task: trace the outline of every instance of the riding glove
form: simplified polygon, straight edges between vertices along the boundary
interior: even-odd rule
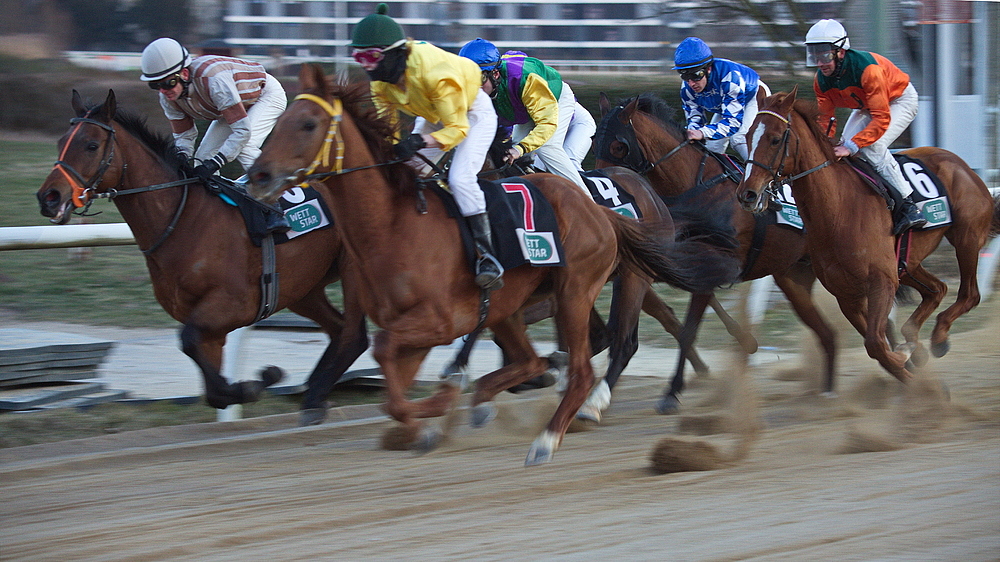
[[[403,160],[407,160],[427,145],[426,144],[421,134],[414,133],[393,146],[393,150],[396,157]]]
[[[204,161],[193,169],[192,173],[204,181],[206,181],[220,169],[225,162],[224,158],[219,154],[210,159]]]

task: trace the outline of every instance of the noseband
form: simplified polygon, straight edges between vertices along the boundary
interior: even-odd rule
[[[72,195],[71,199],[76,209],[88,205],[94,192],[100,184],[104,175],[111,164],[114,156],[115,132],[112,126],[85,116],[71,119],[70,123],[76,126],[71,133],[64,146],[58,160],[54,163],[53,170],[59,170],[72,186]],[[109,139],[107,143],[104,156],[96,173],[89,181],[85,181],[81,174],[69,164],[63,160],[74,137],[83,124],[91,124],[99,127],[109,132]]]

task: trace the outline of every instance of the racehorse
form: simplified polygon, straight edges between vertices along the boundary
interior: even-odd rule
[[[729,218],[734,235],[739,244],[738,254],[742,262],[741,281],[747,281],[771,275],[801,320],[816,334],[824,352],[824,391],[833,393],[836,351],[835,333],[816,307],[810,294],[816,278],[810,269],[802,232],[789,227],[759,220],[741,208],[735,196],[736,175],[724,173],[722,164],[705,149],[703,144],[687,141],[685,127],[673,121],[671,108],[661,99],[651,94],[642,94],[622,101],[612,108],[607,96],[601,94],[602,119],[594,140],[598,167],[615,165],[628,167],[646,175],[655,191],[664,198],[672,214],[703,213],[711,209]],[[674,413],[678,407],[677,397],[683,388],[683,362],[679,361],[677,371],[658,406],[660,413]],[[688,314],[693,331],[683,336],[693,342],[704,307],[705,295],[693,295]]]
[[[567,388],[551,420],[529,449],[525,465],[549,462],[593,383],[588,328],[590,311],[605,281],[620,267],[634,267],[657,279],[691,290],[717,285],[735,274],[736,262],[724,254],[685,255],[683,245],[661,235],[664,228],[628,219],[595,203],[568,179],[544,173],[524,177],[541,191],[555,211],[565,265],[560,267],[517,266],[504,272],[504,287],[491,293],[478,289],[462,247],[458,221],[449,217],[443,201],[437,196],[424,197],[412,167],[392,159],[391,142],[395,127],[374,113],[366,85],[336,86],[329,82],[318,65],[304,65],[299,75],[303,91],[278,120],[270,140],[249,172],[249,192],[263,201],[274,201],[290,186],[307,179],[313,170],[325,179],[317,187],[329,194],[335,224],[353,264],[345,272],[365,313],[382,331],[375,335],[373,353],[387,381],[387,413],[397,420],[417,448],[427,450],[440,442],[441,434],[418,420],[448,414],[460,394],[463,381],[445,380],[432,396],[415,402],[405,396],[424,357],[433,346],[446,344],[482,325],[491,329],[512,363],[478,379],[472,397],[472,424],[479,427],[496,412],[491,400],[498,392],[542,373],[548,365],[537,356],[526,334],[522,314],[523,308],[554,293],[556,304],[555,323],[569,355]],[[309,165],[324,160],[329,164]]]
[[[606,374],[595,386],[577,415],[578,419],[599,424],[603,412],[610,404],[611,391],[627,364],[638,349],[638,334],[637,325],[640,309],[656,319],[667,332],[682,342],[683,327],[675,315],[673,309],[663,301],[652,287],[650,279],[639,272],[624,270],[614,279],[609,323],[604,332],[604,339],[608,340],[609,354]],[[628,168],[614,166],[602,168],[602,172],[618,186],[605,186],[600,196],[612,201],[619,197],[617,189],[621,189],[633,198],[643,220],[657,221],[672,220],[669,211],[644,178]],[[709,303],[717,313],[729,332],[749,354],[756,351],[757,341],[733,319],[710,292]],[[500,168],[491,168],[486,172],[480,172],[481,177],[510,175],[512,169],[523,175],[535,170],[522,160]],[[717,223],[717,214],[705,213],[698,221],[700,230],[716,232],[720,238],[727,227]],[[701,359],[694,346],[681,353],[698,373],[708,373],[708,367]],[[530,315],[532,321],[550,317],[552,313],[541,313],[546,303],[538,303],[525,316],[526,321]],[[592,344],[595,336],[595,321],[592,316],[591,327]],[[506,147],[501,146],[496,152],[506,154]],[[595,354],[605,348],[594,345]]]
[[[37,193],[42,214],[58,225],[67,223],[75,207],[85,207],[98,197],[110,197],[124,217],[146,259],[156,299],[168,314],[184,325],[180,332],[181,348],[199,367],[204,378],[207,403],[215,408],[255,401],[266,387],[283,377],[281,370],[272,366],[262,370],[261,379],[229,383],[220,373],[225,336],[233,330],[250,324],[257,316],[262,296],[262,255],[249,238],[240,212],[206,189],[185,181],[169,138],[152,132],[141,118],[118,109],[113,90],[99,107],[87,107],[74,89],[72,103],[77,117],[72,119],[69,131],[58,141],[59,159]],[[278,297],[273,310],[287,308],[318,323],[330,337],[330,343],[309,378],[302,406],[301,424],[319,423],[325,415],[324,401],[335,381],[368,346],[363,317],[355,311],[345,287],[346,318],[330,304],[323,289],[338,278],[342,247],[336,228],[327,228],[305,233],[275,247],[276,271],[280,277]]]
[[[903,240],[893,238],[891,218],[884,200],[845,162],[834,159],[831,142],[816,123],[817,107],[814,103],[796,99],[797,87],[789,93],[774,94],[765,100],[749,133],[751,158],[736,194],[748,210],[759,212],[764,209],[775,189],[789,184],[805,225],[807,245],[817,277],[837,299],[842,312],[864,338],[866,351],[887,371],[902,381],[911,376],[908,360],[919,367],[928,357],[917,337],[922,325],[944,298],[948,286],[925,269],[921,262],[947,237],[955,249],[961,278],[956,302],[939,314],[931,336],[931,353],[938,358],[949,350],[948,334],[953,322],[978,304],[977,266],[979,253],[988,238],[1000,234],[1000,198],[992,199],[985,184],[959,156],[941,148],[925,147],[906,150],[901,153],[921,161],[925,169],[938,177],[946,189],[952,217],[950,225],[911,232],[907,253],[896,259]],[[899,282],[917,289],[922,300],[901,328],[905,342],[892,351],[887,340],[887,320]]]

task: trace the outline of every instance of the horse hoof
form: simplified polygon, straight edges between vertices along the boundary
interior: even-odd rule
[[[532,443],[525,461],[525,466],[536,466],[550,462],[558,445],[558,438],[551,432],[546,430]]]
[[[910,362],[916,367],[920,367],[924,366],[927,362],[929,358],[929,354],[926,348],[922,345],[918,344],[914,350],[910,358]]]
[[[425,427],[418,434],[411,446],[412,450],[418,454],[425,454],[437,448],[443,440],[443,434],[439,430],[431,428]]]
[[[245,380],[237,382],[233,385],[236,390],[236,395],[239,397],[235,403],[242,404],[254,402],[258,401],[263,393],[264,387],[263,382],[258,380]]]
[[[943,357],[950,349],[950,341],[946,339],[939,343],[931,343],[931,353],[937,358]]]
[[[474,428],[481,428],[497,417],[497,407],[491,402],[485,402],[473,406],[471,410],[471,418],[470,425]]]
[[[299,422],[299,427],[304,427],[316,425],[320,425],[326,419],[327,413],[326,408],[308,408],[300,411]]]
[[[281,381],[284,377],[284,371],[280,368],[276,366],[270,365],[261,370],[260,375],[261,380],[265,388],[269,387]]]
[[[657,404],[657,412],[662,415],[674,415],[679,413],[680,402],[675,396],[669,395],[665,395]]]
[[[602,415],[599,409],[584,403],[578,411],[575,419],[588,423],[594,424],[596,425],[600,423]]]

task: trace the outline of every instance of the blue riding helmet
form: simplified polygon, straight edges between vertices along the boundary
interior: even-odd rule
[[[459,53],[460,56],[470,59],[478,64],[482,70],[491,70],[499,64],[500,60],[500,54],[498,48],[492,43],[481,38],[476,38],[463,46]]]
[[[712,51],[705,42],[696,37],[688,37],[679,44],[675,52],[674,60],[675,64],[672,70],[679,70],[696,69],[707,65],[712,62],[713,58]]]

